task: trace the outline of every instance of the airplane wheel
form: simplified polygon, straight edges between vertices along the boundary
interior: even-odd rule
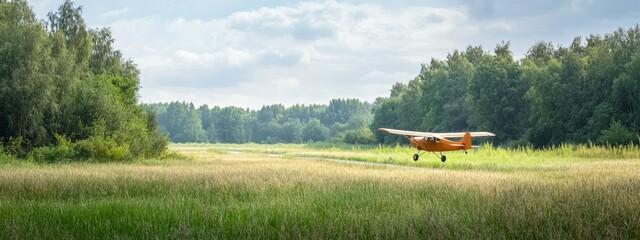
[[[418,154],[414,154],[413,156],[413,160],[416,161],[419,159],[419,155]]]
[[[441,161],[444,162],[446,161],[446,156],[442,155],[444,156],[441,156]]]

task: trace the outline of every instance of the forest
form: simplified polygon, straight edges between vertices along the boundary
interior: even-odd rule
[[[120,160],[160,156],[170,142],[237,143],[281,143],[342,142],[352,144],[388,144],[407,143],[400,137],[376,132],[379,127],[438,132],[463,131],[491,131],[497,135],[489,141],[505,147],[532,146],[537,148],[560,145],[564,143],[610,145],[639,144],[640,125],[640,27],[621,28],[607,34],[575,38],[568,47],[542,41],[533,45],[522,59],[514,59],[509,42],[501,42],[490,52],[477,45],[453,51],[444,59],[433,59],[422,65],[417,76],[407,82],[398,82],[391,87],[389,96],[381,97],[370,103],[355,99],[333,99],[326,105],[320,104],[285,106],[280,104],[266,105],[258,110],[203,105],[196,108],[192,103],[181,102],[141,104],[139,100],[140,72],[135,63],[113,47],[114,39],[109,28],[89,29],[82,18],[82,8],[67,0],[55,12],[50,12],[44,20],[38,20],[25,0],[8,1],[2,0],[0,7],[0,153],[49,161],[64,159],[91,159]]]
[[[267,105],[258,110],[243,109],[238,107],[220,107],[216,106],[209,108],[207,104],[197,108],[191,103],[177,102],[165,103],[143,104],[144,108],[157,114],[157,120],[161,131],[167,133],[172,142],[245,143],[249,142],[262,143],[304,143],[329,141],[356,144],[371,144],[375,143],[374,135],[369,128],[372,116],[371,112],[372,104],[355,99],[332,99],[328,105],[322,105],[318,104],[306,105],[297,104],[290,107],[285,107],[281,104]]]
[[[640,128],[640,47],[640,29],[637,25],[629,30],[619,29],[603,36],[594,35],[584,38],[576,37],[568,47],[554,45],[550,42],[538,42],[530,48],[523,59],[514,61],[509,42],[498,44],[491,54],[479,47],[468,46],[464,51],[455,50],[443,60],[433,59],[422,67],[419,75],[406,84],[398,83],[392,87],[390,97],[378,98],[374,103],[371,130],[382,127],[416,130],[449,131],[482,130],[496,133],[492,142],[510,147],[529,145],[535,147],[559,146],[564,143],[614,145],[638,144]],[[374,132],[378,143],[393,143],[400,140],[396,137]]]
[[[560,145],[564,143],[606,145],[638,144],[640,127],[640,28],[636,26],[627,30],[619,29],[603,36],[576,37],[568,47],[554,45],[550,42],[539,42],[530,48],[523,59],[515,60],[508,41],[500,43],[490,52],[477,45],[451,52],[444,60],[434,59],[423,65],[418,75],[407,83],[398,82],[391,88],[389,97],[381,97],[371,104],[352,99],[333,99],[329,105],[297,105],[286,108],[281,105],[264,106],[258,111],[233,107],[209,107],[205,104],[196,109],[193,104],[176,102],[144,105],[147,110],[157,112],[159,126],[173,142],[274,143],[296,143],[312,141],[329,141],[361,144],[374,143],[388,144],[407,143],[402,137],[377,132],[380,127],[422,131],[446,132],[457,131],[492,131],[497,136],[489,140],[505,147],[532,146],[536,148]]]
[[[0,143],[0,155],[7,153],[13,155],[47,161],[63,161],[67,159],[87,159],[113,161],[159,156],[165,149],[168,143],[167,138],[159,133],[154,114],[143,110],[138,102],[139,78],[140,73],[134,62],[124,57],[121,52],[111,47],[114,42],[109,28],[88,29],[82,17],[82,8],[69,1],[64,2],[57,11],[49,13],[46,20],[38,20],[28,3],[23,0],[8,1],[4,0],[0,2]]]

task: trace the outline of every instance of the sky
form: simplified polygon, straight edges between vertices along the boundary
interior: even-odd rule
[[[515,58],[522,58],[534,43],[547,40],[556,45],[568,46],[576,36],[586,37],[592,34],[606,34],[621,28],[627,29],[640,23],[640,1],[632,0],[503,0],[363,1],[298,1],[276,0],[267,1],[189,0],[178,1],[168,0],[142,1],[120,0],[75,0],[76,5],[82,5],[85,23],[91,28],[110,27],[116,41],[114,45],[125,57],[133,60],[141,71],[140,101],[145,103],[179,101],[193,102],[197,106],[204,104],[211,106],[235,106],[254,109],[273,104],[327,104],[333,98],[353,98],[372,102],[378,97],[387,97],[394,82],[407,82],[417,76],[422,64],[430,62],[432,58],[443,59],[452,51],[479,45],[486,51],[492,51],[496,44],[509,40]],[[47,13],[56,10],[65,0],[37,0],[29,2],[38,18],[44,19]]]

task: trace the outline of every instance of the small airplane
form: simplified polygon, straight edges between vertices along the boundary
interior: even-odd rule
[[[383,128],[379,128],[378,131],[393,134],[401,135],[408,139],[414,148],[418,149],[418,153],[413,155],[413,160],[417,161],[422,154],[429,152],[433,152],[442,162],[446,162],[446,156],[441,152],[450,151],[464,150],[467,154],[466,150],[478,147],[472,145],[471,137],[495,136],[495,134],[488,132],[466,132],[444,133],[440,133],[420,132],[400,130]],[[461,138],[460,140],[456,141],[449,140],[445,138]],[[439,156],[436,152],[440,152]],[[423,153],[419,152],[424,151]]]

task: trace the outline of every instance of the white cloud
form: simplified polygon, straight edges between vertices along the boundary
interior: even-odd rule
[[[510,31],[513,27],[506,21],[473,21],[464,8],[409,7],[399,8],[389,8],[376,4],[354,4],[329,1],[322,3],[307,2],[287,7],[260,8],[256,10],[236,12],[220,19],[187,19],[182,17],[166,20],[150,17],[115,22],[112,27],[119,48],[138,63],[143,73],[141,98],[146,102],[180,100],[193,101],[197,104],[250,106],[259,107],[263,104],[325,103],[334,98],[357,98],[370,101],[387,94],[393,83],[411,79],[419,72],[421,62],[426,62],[432,57],[442,58],[451,50],[467,47],[469,36],[478,36]]]
[[[281,78],[274,81],[273,82],[278,89],[288,89],[298,87],[301,81],[295,78]]]
[[[382,80],[383,81],[390,79],[397,79],[397,81],[406,81],[412,79],[415,77],[415,73],[402,72],[387,72],[376,69],[373,69],[375,70],[369,72],[362,76],[363,79],[370,81]]]
[[[225,54],[227,58],[227,62],[230,66],[235,67],[241,67],[246,64],[250,63],[254,58],[252,54],[252,53],[247,50],[243,50],[232,48],[234,47],[230,47],[225,49]]]
[[[523,56],[529,47],[537,41],[551,41],[555,44],[570,44],[573,37],[607,33],[619,27],[630,27],[637,23],[637,14],[640,4],[633,1],[616,2],[585,0],[554,1],[494,0],[485,1],[465,0],[443,1],[375,1],[381,3],[352,3],[360,0],[291,3],[285,6],[277,6],[274,2],[194,1],[181,2],[161,1],[153,6],[136,0],[127,2],[76,0],[77,5],[84,5],[85,20],[90,27],[111,27],[116,42],[114,46],[136,62],[141,70],[141,99],[146,102],[179,100],[212,105],[232,105],[257,108],[264,104],[326,103],[333,98],[356,98],[371,101],[380,96],[387,96],[393,83],[414,78],[419,72],[421,63],[427,63],[432,58],[444,59],[453,49],[463,49],[470,45],[482,45],[487,52],[502,40],[511,41],[512,50],[516,58]],[[63,0],[29,0],[37,15],[42,18],[50,11],[56,11]],[[255,10],[231,11],[240,7]]]
[[[503,31],[507,32],[512,30],[513,28],[512,24],[509,23],[504,21],[497,21],[487,24],[486,28],[491,29],[503,30]]]
[[[191,63],[197,63],[201,60],[199,55],[198,54],[184,50],[179,50],[175,52],[175,55],[179,58]]]
[[[107,18],[111,18],[124,15],[130,12],[131,10],[132,9],[126,7],[124,8],[111,10],[100,14],[100,17]]]

